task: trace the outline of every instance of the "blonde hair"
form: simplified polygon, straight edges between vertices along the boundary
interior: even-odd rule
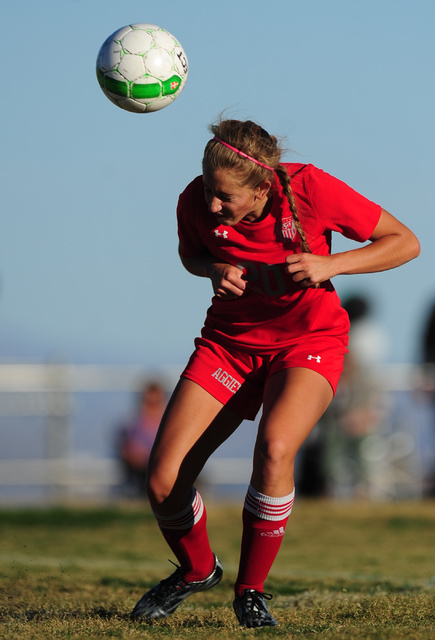
[[[288,201],[295,225],[300,237],[302,250],[307,253],[311,253],[305,233],[300,222],[298,213],[290,182],[290,178],[284,166],[279,163],[284,150],[280,145],[277,138],[271,135],[259,125],[249,120],[245,121],[226,119],[208,127],[215,137],[206,144],[203,160],[203,171],[207,170],[213,172],[219,169],[231,170],[235,175],[240,185],[256,189],[267,180],[274,182],[275,177],[270,175],[272,169],[278,178]],[[245,157],[220,142],[225,143],[246,155],[251,157],[251,159]],[[253,162],[252,158],[261,163]]]

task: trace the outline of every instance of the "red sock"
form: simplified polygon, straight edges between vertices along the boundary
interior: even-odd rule
[[[294,500],[294,490],[290,495],[282,497],[272,497],[259,493],[251,485],[246,495],[243,513],[243,530],[239,571],[235,586],[236,596],[240,596],[244,589],[253,589],[264,592],[264,582],[278,553],[285,530],[286,523],[291,512]]]
[[[164,516],[154,513],[164,537],[183,569],[184,577],[187,582],[203,580],[212,573],[215,562],[214,555],[210,547],[206,525],[207,520],[205,507],[199,493],[193,488],[192,501],[184,510],[172,516]]]

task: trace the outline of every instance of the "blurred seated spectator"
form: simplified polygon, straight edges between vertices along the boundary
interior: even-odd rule
[[[125,474],[125,489],[128,495],[146,497],[146,490],[145,486],[148,461],[150,453],[160,422],[166,407],[167,401],[165,389],[161,382],[154,380],[145,383],[139,394],[139,400],[136,413],[131,419],[121,424],[118,433],[117,449]]]

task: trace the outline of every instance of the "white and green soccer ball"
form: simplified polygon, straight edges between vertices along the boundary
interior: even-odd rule
[[[126,26],[116,31],[105,40],[98,54],[96,66],[97,79],[104,94],[116,105],[128,111],[138,113],[146,113],[159,110],[169,105],[179,96],[185,85],[188,74],[188,62],[187,57],[179,41],[165,29],[151,24],[139,23]]]

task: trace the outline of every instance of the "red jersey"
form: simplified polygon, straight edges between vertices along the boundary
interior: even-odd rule
[[[177,210],[181,257],[187,258],[199,256],[206,251],[220,260],[237,266],[244,270],[247,286],[243,295],[233,300],[223,300],[214,296],[206,317],[202,335],[223,345],[259,353],[271,353],[316,336],[341,336],[349,331],[348,318],[330,281],[323,282],[319,289],[302,287],[285,272],[285,259],[287,255],[301,252],[300,238],[294,224],[288,203],[278,179],[274,188],[272,208],[267,217],[257,222],[241,221],[232,227],[220,225],[208,208],[204,196],[202,175],[191,182],[180,196]],[[319,255],[328,255],[331,251],[331,232],[336,231],[351,239],[361,242],[368,240],[377,224],[381,213],[381,207],[353,190],[348,185],[311,165],[291,163],[285,165],[291,180],[291,185],[301,224],[312,252]]]

